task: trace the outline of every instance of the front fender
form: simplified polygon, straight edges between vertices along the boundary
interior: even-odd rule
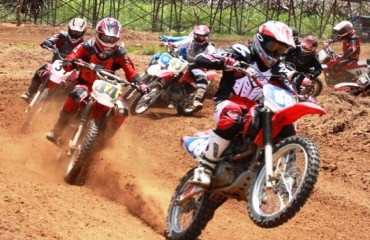
[[[272,137],[275,138],[279,133],[284,126],[291,124],[295,122],[303,116],[310,114],[317,114],[322,115],[327,113],[323,108],[316,104],[311,102],[300,102],[291,106],[275,112],[272,118]],[[259,146],[263,146],[263,129],[258,132],[256,139],[254,140],[255,144]]]

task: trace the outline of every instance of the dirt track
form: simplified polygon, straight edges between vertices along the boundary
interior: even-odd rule
[[[196,164],[180,146],[179,141],[182,134],[190,134],[212,127],[213,101],[206,99],[206,108],[194,117],[178,117],[173,110],[156,108],[141,116],[130,116],[106,149],[98,153],[92,175],[84,187],[70,186],[64,183],[62,177],[67,163],[55,161],[56,148],[45,140],[45,134],[55,122],[59,109],[50,112],[31,133],[24,135],[18,133],[19,125],[23,119],[26,103],[18,97],[27,87],[34,71],[50,59],[49,53],[37,46],[40,42],[60,29],[51,27],[27,25],[17,28],[14,24],[0,23],[0,92],[2,96],[0,103],[0,192],[0,239],[163,239],[166,213],[171,196],[179,180],[189,168]],[[218,210],[199,239],[226,239],[230,240],[253,239],[370,239],[370,99],[357,99],[341,94],[334,94],[327,87],[318,100],[327,112],[325,116],[312,116],[300,121],[300,133],[312,137],[317,143],[321,152],[321,163],[320,175],[313,194],[299,213],[285,225],[274,229],[263,229],[256,227],[248,217],[244,202],[229,201]],[[125,39],[126,46],[145,41],[156,42],[156,36],[127,32]],[[141,73],[150,56],[130,55]],[[363,44],[361,59],[370,56],[370,46]],[[226,41],[216,41],[217,46],[226,45]]]

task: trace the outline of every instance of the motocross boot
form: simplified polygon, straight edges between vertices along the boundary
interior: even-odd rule
[[[209,142],[207,147],[202,157],[198,158],[199,163],[197,168],[194,171],[194,176],[191,182],[196,185],[203,186],[201,187],[207,188],[211,185],[211,177],[216,166],[217,162],[221,155],[224,151],[229,145],[230,141],[223,138],[219,136],[212,130],[209,136]]]
[[[198,111],[202,109],[203,107],[204,93],[205,95],[206,90],[202,88],[197,88],[194,99],[193,105],[194,111]]]
[[[61,140],[60,139],[60,135],[61,135],[69,120],[71,116],[72,115],[68,113],[63,110],[61,110],[59,118],[53,129],[48,133],[47,132],[46,138],[57,146],[60,145]]]
[[[23,93],[22,93],[20,97],[26,101],[29,102],[32,97],[36,92],[40,84],[39,84],[35,78],[36,77],[34,77],[31,82],[30,86],[29,86],[28,90]]]

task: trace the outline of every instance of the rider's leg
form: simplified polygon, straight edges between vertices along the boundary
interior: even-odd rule
[[[28,89],[28,90],[21,94],[21,98],[27,101],[31,99],[29,98],[33,98],[32,97],[36,92],[41,83],[41,76],[42,74],[45,70],[47,66],[48,65],[44,65],[35,72],[33,77],[31,81],[31,83]]]
[[[204,71],[200,69],[192,69],[192,72],[194,75],[195,80],[197,89],[195,93],[193,105],[194,109],[199,110],[203,108],[203,106],[204,96],[209,83],[206,77],[206,75]]]
[[[217,127],[211,133],[209,137],[209,142],[207,147],[203,155],[199,160],[198,167],[195,169],[194,174],[193,183],[205,187],[209,187],[211,183],[211,177],[216,166],[217,162],[222,154],[227,148],[234,137],[241,129],[242,125],[242,111],[240,107],[236,104],[232,102],[228,101],[220,102],[216,107],[215,118],[218,119]]]

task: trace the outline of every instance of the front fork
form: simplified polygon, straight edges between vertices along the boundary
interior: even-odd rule
[[[262,118],[263,139],[264,147],[264,157],[266,172],[266,187],[270,189],[273,185],[273,181],[275,180],[275,176],[273,176],[273,147],[272,126],[272,111],[267,108],[266,108],[261,112]]]
[[[81,115],[78,128],[69,144],[69,149],[67,155],[69,156],[73,153],[80,138],[83,132],[85,127],[90,113],[93,105],[92,103],[93,103],[92,101],[88,101]]]

